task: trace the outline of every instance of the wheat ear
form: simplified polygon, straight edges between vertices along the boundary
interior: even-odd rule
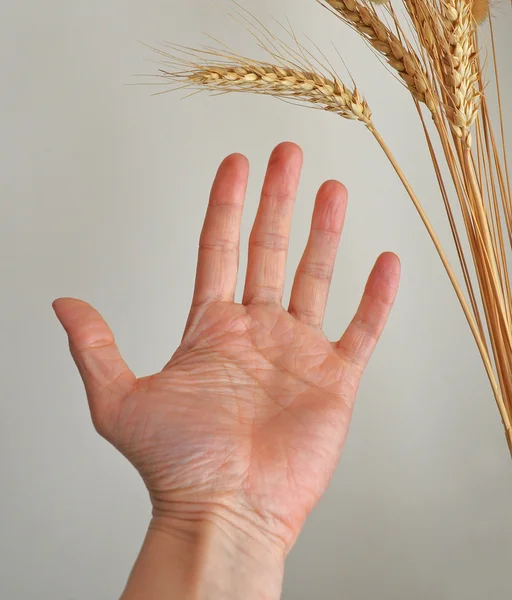
[[[207,88],[214,90],[259,93],[276,97],[309,103],[324,110],[335,113],[347,119],[362,121],[367,127],[372,128],[371,113],[369,106],[356,89],[351,89],[335,77],[330,79],[316,72],[304,71],[291,67],[284,67],[262,63],[243,64],[235,65],[198,65],[195,69],[178,73],[161,70],[162,76],[172,81],[181,81],[190,87]]]
[[[438,109],[437,95],[434,91],[429,78],[415,52],[405,46],[400,40],[380,19],[371,4],[354,0],[322,0],[342,21],[348,24],[360,34],[372,47],[384,57],[386,61],[398,74],[414,97],[419,101],[426,104],[429,110],[434,114]]]
[[[478,88],[479,74],[475,60],[476,54],[475,48],[474,21],[471,10],[471,4],[463,0],[445,0],[440,7],[440,16],[444,35],[439,36],[438,40],[441,51],[440,75],[445,87],[447,100],[446,115],[453,132],[460,138],[467,147],[471,146],[470,128],[477,115],[479,102],[479,92]]]

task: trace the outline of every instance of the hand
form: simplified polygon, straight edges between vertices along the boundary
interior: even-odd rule
[[[326,488],[338,461],[347,433],[359,380],[387,319],[399,283],[399,261],[393,254],[382,254],[373,269],[355,317],[339,341],[329,342],[321,328],[346,206],[346,191],[341,184],[331,180],[320,187],[315,204],[309,240],[296,274],[288,310],[281,305],[290,225],[302,161],[300,148],[287,142],[275,148],[270,160],[259,207],[250,238],[248,264],[243,302],[234,303],[238,266],[239,230],[248,174],[248,161],[241,155],[231,155],[221,164],[215,180],[201,236],[196,283],[192,306],[181,344],[163,371],[138,380],[122,359],[108,325],[92,307],[76,299],[59,299],[53,305],[69,336],[71,351],[84,382],[94,423],[99,433],[117,447],[139,471],[150,493],[155,520],[170,531],[188,531],[195,522],[221,519],[251,533],[257,531],[262,540],[286,553],[295,541],[305,519]]]

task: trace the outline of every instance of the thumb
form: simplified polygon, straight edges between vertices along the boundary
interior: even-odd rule
[[[94,424],[100,432],[118,410],[122,401],[134,388],[136,381],[135,376],[125,363],[116,345],[112,331],[99,313],[91,306],[84,301],[68,298],[62,298],[54,301],[53,307],[58,318],[68,335],[71,353],[84,383]]]

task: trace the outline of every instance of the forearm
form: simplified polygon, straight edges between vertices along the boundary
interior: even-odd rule
[[[121,600],[241,600],[280,600],[284,566],[284,553],[258,536],[256,532],[249,534],[224,519],[209,520],[194,524],[191,528],[177,530],[163,519],[153,519]]]

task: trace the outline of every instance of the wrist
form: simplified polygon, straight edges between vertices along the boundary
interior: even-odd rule
[[[216,511],[193,521],[157,516],[152,519],[144,544],[125,591],[121,600],[158,600],[162,598],[175,597],[181,600],[240,600],[278,600],[281,595],[285,555],[283,548],[269,539],[257,527],[240,521],[231,514]]]

